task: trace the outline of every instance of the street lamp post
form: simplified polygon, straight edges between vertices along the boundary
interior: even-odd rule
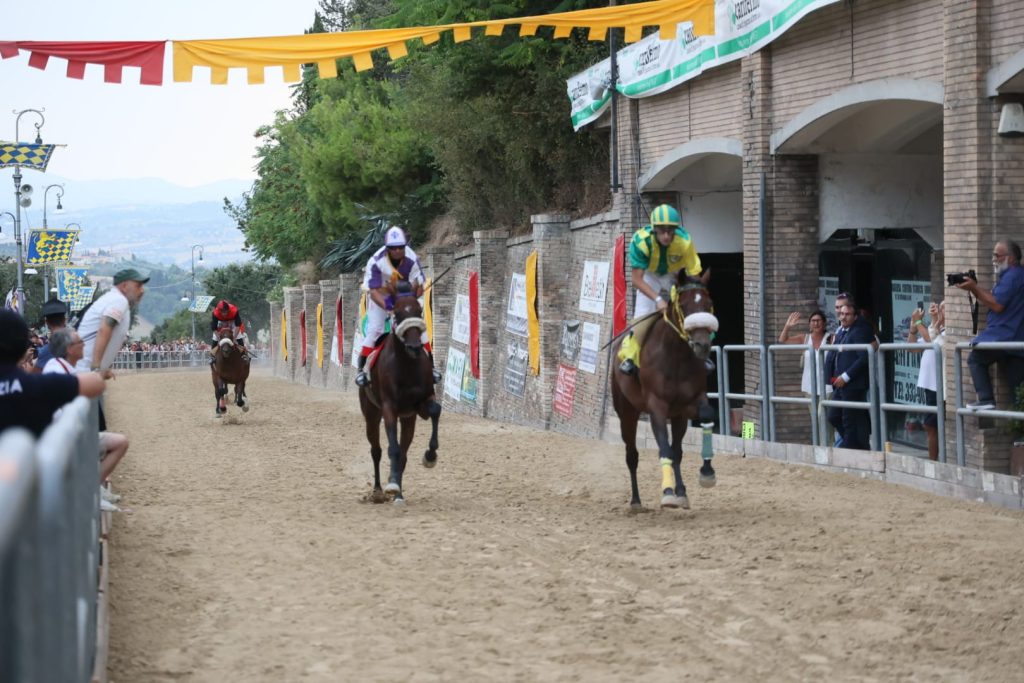
[[[199,261],[203,262],[203,245],[192,245],[191,250],[191,307],[195,309],[195,250],[199,248]],[[195,310],[191,311],[192,323],[192,338],[193,342],[197,341],[196,334]]]
[[[17,278],[17,295],[19,300],[19,313],[24,316],[24,311],[20,309],[24,299],[23,265],[22,254],[21,225],[21,214],[23,189],[20,165],[15,165],[13,177],[15,188],[16,209],[15,218],[15,231]],[[39,116],[40,122],[35,124],[36,132],[36,144],[42,144],[40,130],[46,121],[41,110],[33,109],[26,109],[21,111],[13,110],[16,115],[15,129],[16,127],[15,143],[19,142],[18,125],[22,116],[27,113],[34,113]],[[26,200],[31,191],[31,186],[26,184],[25,188]]]
[[[60,184],[49,184],[44,191],[43,216],[43,228],[48,229],[47,214],[47,206],[48,194],[51,189],[57,188],[57,203],[56,210],[60,212],[63,208],[61,202],[64,192],[64,186]],[[44,263],[43,268],[44,294],[44,300],[49,298],[49,283],[48,276],[49,268],[48,264]]]

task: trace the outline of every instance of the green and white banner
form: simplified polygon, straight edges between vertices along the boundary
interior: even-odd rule
[[[714,36],[693,36],[691,22],[679,23],[676,40],[664,41],[655,33],[617,52],[618,92],[630,98],[648,97],[659,94],[697,76],[707,69],[741,58],[758,50],[774,40],[809,12],[836,3],[840,0],[716,0],[716,27]],[[606,59],[567,80],[573,127],[577,130],[598,118],[610,102],[610,59]]]

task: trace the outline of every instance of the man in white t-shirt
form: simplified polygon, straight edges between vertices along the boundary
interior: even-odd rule
[[[113,376],[111,368],[117,354],[128,334],[131,319],[130,308],[139,303],[145,292],[144,284],[150,280],[132,268],[128,268],[120,271],[113,276],[114,287],[99,298],[90,306],[78,328],[78,332],[85,343],[83,358],[78,362],[77,367],[81,370],[100,371],[107,380]]]

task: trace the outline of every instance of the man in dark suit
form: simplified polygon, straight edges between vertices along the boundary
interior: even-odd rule
[[[833,399],[862,402],[866,400],[870,384],[869,375],[868,352],[860,350],[829,352],[826,361],[826,377],[834,388]],[[833,407],[828,410],[828,420],[842,437],[842,447],[865,450],[869,448],[870,422],[867,410],[859,408],[843,408]],[[858,315],[852,301],[846,301],[839,309],[840,328],[835,335],[835,344],[870,344],[874,339],[870,324]]]

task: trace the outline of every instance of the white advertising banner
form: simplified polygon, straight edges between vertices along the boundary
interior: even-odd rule
[[[527,313],[526,290],[526,274],[513,273],[512,275],[506,313],[506,329],[511,333],[527,337]]]
[[[603,315],[605,311],[605,302],[610,266],[608,261],[585,261],[582,278],[579,306],[580,310]]]
[[[452,339],[465,345],[468,345],[470,340],[470,308],[468,295],[458,294],[456,296],[451,335]]]
[[[691,22],[679,23],[676,40],[659,40],[657,32],[617,52],[618,78],[618,91],[627,97],[638,98],[657,95],[697,76],[705,70],[749,55],[776,39],[805,15],[815,10],[835,3],[840,0],[716,0],[715,18],[715,36],[693,36]],[[597,119],[610,102],[610,59],[606,59],[567,80],[567,88],[570,101],[572,122],[575,130]]]
[[[600,345],[600,326],[594,323],[584,322],[582,328],[582,339],[578,361],[578,369],[591,373],[596,373],[597,367],[598,350]]]
[[[461,400],[462,396],[463,375],[465,370],[466,360],[466,354],[462,351],[453,347],[449,347],[446,362],[446,367],[444,375],[444,389],[445,393],[453,398],[457,401]]]

